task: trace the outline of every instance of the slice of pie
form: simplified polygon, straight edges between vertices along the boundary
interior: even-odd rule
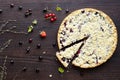
[[[68,67],[68,66],[72,59],[79,49],[79,47],[80,47],[82,43],[77,43],[79,44],[76,44],[72,46],[69,46],[71,47],[64,49],[66,50],[61,50],[58,52],[56,52],[56,55],[58,59],[64,66],[64,67]]]
[[[83,9],[77,10],[68,15],[62,22],[58,31],[58,35],[57,39],[58,41],[58,45],[59,49],[66,48],[64,51],[57,52],[56,55],[57,57],[64,66],[66,67],[70,64],[68,63],[66,63],[68,58],[69,59],[72,60],[73,57],[76,53],[77,52],[80,45],[83,41],[77,42],[80,40],[89,35],[89,37],[84,43],[84,44],[80,50],[79,54],[77,55],[79,56],[74,59],[73,58],[72,64],[79,67],[84,68],[92,68],[100,65],[108,60],[113,54],[116,48],[117,42],[117,31],[115,26],[111,18],[103,12],[102,11],[90,8],[85,8]],[[64,58],[64,56],[66,61],[61,60]],[[72,45],[68,47],[65,47],[69,45]]]

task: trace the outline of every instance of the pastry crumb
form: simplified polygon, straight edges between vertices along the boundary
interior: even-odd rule
[[[49,75],[50,79],[53,75],[51,74]]]

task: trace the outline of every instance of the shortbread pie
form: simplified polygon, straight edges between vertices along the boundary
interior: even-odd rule
[[[85,8],[83,9],[77,10],[68,15],[62,22],[59,28],[58,33],[57,39],[58,43],[58,48],[59,46],[60,51],[56,53],[56,55],[60,62],[66,67],[70,64],[70,62],[75,66],[77,66],[81,68],[92,68],[100,65],[108,60],[113,54],[116,48],[117,42],[117,31],[115,26],[111,18],[103,12],[102,11],[90,8]],[[75,58],[74,56],[77,54],[77,55]],[[81,45],[83,43],[84,43],[82,46],[82,48]],[[79,48],[80,46],[81,48]],[[67,60],[68,59],[70,60]]]

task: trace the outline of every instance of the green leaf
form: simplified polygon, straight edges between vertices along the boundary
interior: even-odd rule
[[[37,25],[38,21],[36,19],[32,21],[33,26],[34,25]]]
[[[61,7],[57,6],[56,9],[56,11],[61,11],[63,9]]]
[[[60,73],[64,73],[64,69],[61,67],[59,67],[58,70]]]
[[[32,25],[28,27],[28,33],[31,33],[33,30],[33,26]]]

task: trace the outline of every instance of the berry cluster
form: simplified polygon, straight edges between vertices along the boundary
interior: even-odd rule
[[[50,19],[51,22],[53,22],[57,20],[57,18],[55,14],[53,13],[48,13],[50,14],[45,14],[45,18],[48,19]]]

